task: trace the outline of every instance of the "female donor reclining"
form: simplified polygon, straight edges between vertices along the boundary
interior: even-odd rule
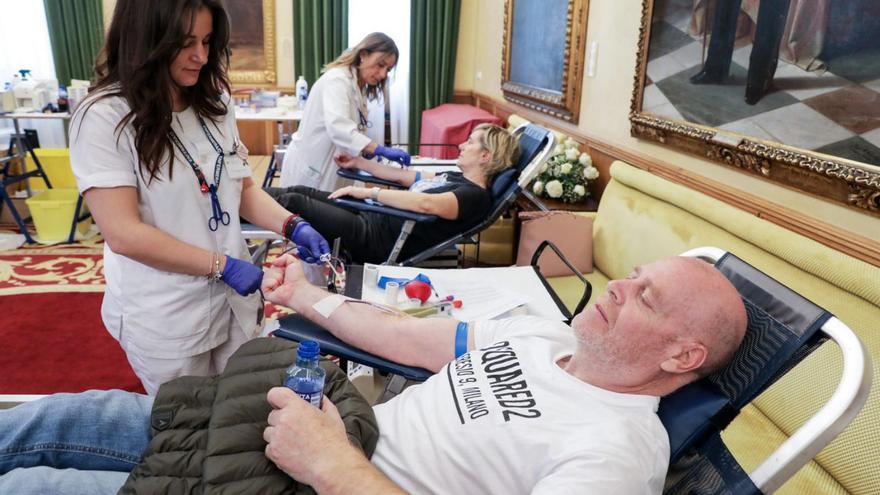
[[[329,241],[341,237],[342,245],[354,263],[380,263],[387,258],[404,223],[404,219],[371,212],[357,212],[335,203],[334,199],[344,197],[373,200],[394,208],[438,216],[439,220],[423,225],[416,225],[403,248],[400,259],[406,258],[471,227],[482,220],[491,207],[492,197],[489,189],[494,177],[512,164],[519,154],[518,142],[509,132],[498,126],[483,124],[476,127],[466,142],[459,145],[460,153],[457,163],[461,171],[435,174],[391,167],[369,160],[344,154],[337,157],[336,161],[340,168],[359,169],[382,179],[393,181],[410,189],[400,190],[347,186],[331,193],[301,186],[286,188],[268,188],[267,192],[283,206],[298,212]]]

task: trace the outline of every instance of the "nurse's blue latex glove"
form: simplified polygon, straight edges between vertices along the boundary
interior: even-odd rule
[[[409,166],[411,162],[411,156],[405,151],[395,148],[391,148],[383,146],[377,146],[374,153],[376,155],[384,157],[388,159],[399,163],[404,166]]]
[[[262,281],[263,273],[261,268],[247,261],[242,260],[227,256],[226,263],[221,275],[221,279],[238,293],[243,296],[249,295],[256,291],[260,286]]]
[[[300,258],[307,263],[315,264],[319,262],[320,256],[330,253],[330,249],[326,240],[306,221],[299,221],[294,229],[290,238],[297,246],[297,251]]]

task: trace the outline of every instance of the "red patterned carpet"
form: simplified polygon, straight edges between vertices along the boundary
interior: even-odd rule
[[[0,251],[0,370],[0,394],[40,394],[114,388],[143,392],[140,382],[132,371],[119,345],[106,331],[101,321],[100,310],[104,287],[102,252],[103,241],[99,238],[70,245],[49,246],[27,245],[12,251]]]
[[[131,369],[120,346],[106,331],[101,320],[100,310],[104,287],[102,251],[104,241],[99,237],[70,245],[25,245],[16,250],[0,251],[0,394],[40,394],[114,388],[143,392],[143,388]],[[267,317],[276,317],[290,312],[284,308],[278,308],[267,302],[265,313]],[[10,233],[9,229],[0,228],[0,232]]]

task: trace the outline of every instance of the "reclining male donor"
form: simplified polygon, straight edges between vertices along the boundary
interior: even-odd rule
[[[350,444],[335,406],[326,397],[322,410],[314,408],[283,386],[269,389],[268,400],[273,408],[263,434],[266,457],[292,477],[315,488],[318,493],[474,493],[535,494],[590,493],[660,494],[669,462],[668,436],[656,414],[659,398],[725,365],[737,350],[747,327],[745,308],[734,286],[710,264],[693,258],[673,257],[637,267],[628,278],[609,282],[606,292],[569,325],[529,316],[465,324],[446,318],[396,317],[364,304],[342,304],[325,318],[312,306],[328,297],[336,297],[306,282],[298,260],[286,254],[274,261],[264,278],[262,291],[270,301],[289,306],[342,339],[369,352],[406,364],[437,371],[429,380],[374,408],[381,435],[371,460]],[[62,411],[73,417],[62,419],[68,428],[88,428],[107,437],[142,434],[144,441],[129,448],[137,460],[149,442],[149,398],[135,396],[144,407],[107,426],[93,418],[81,418],[70,412],[68,396],[52,397],[0,412],[0,492],[27,483],[45,488],[52,477],[46,474],[27,476],[35,468],[4,456],[12,445],[27,445],[28,438],[15,438],[11,426],[17,420],[40,421]],[[113,390],[89,399],[111,402],[136,395]],[[105,486],[122,485],[128,473],[101,473]]]

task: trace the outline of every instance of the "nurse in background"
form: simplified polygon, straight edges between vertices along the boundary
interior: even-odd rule
[[[254,182],[238,137],[227,74],[229,59],[229,21],[222,0],[118,0],[97,67],[97,81],[71,120],[71,161],[78,186],[105,239],[104,254],[105,293],[101,313],[106,328],[118,341],[147,392],[153,395],[162,383],[182,375],[213,375],[222,371],[229,356],[245,341],[257,336],[262,329],[261,268],[250,263],[238,216],[293,240],[301,248],[307,246],[313,259],[329,251],[326,241],[306,222],[281,207]]]
[[[404,151],[379,145],[366,135],[368,119],[367,100],[377,100],[384,92],[388,73],[395,65],[399,56],[398,48],[392,39],[385,34],[376,32],[368,35],[359,43],[325,66],[323,74],[314,85],[309,95],[300,127],[294,135],[284,157],[280,183],[283,188],[300,185],[322,190],[332,191],[352,183],[336,175],[337,167],[333,159],[342,153],[367,157],[380,156],[404,165],[410,165],[410,155]]]

